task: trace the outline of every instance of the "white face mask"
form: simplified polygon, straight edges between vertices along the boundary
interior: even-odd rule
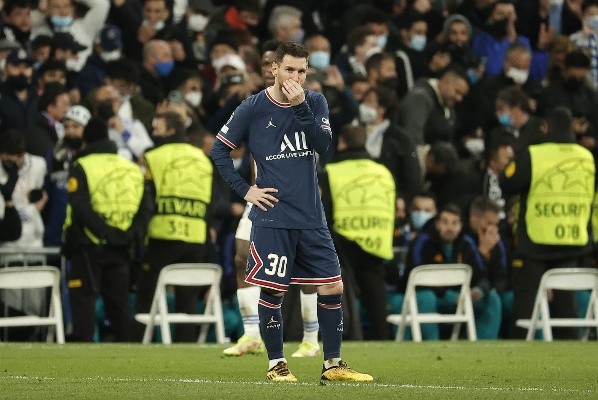
[[[205,28],[209,22],[209,18],[201,14],[194,14],[189,16],[188,21],[188,28],[193,31],[196,32],[202,32]]]
[[[367,50],[365,54],[365,59],[367,59],[373,55],[374,54],[381,53],[382,51],[381,47],[375,46]]]
[[[81,66],[78,59],[67,59],[65,63],[67,70],[72,71],[79,71],[81,68]]]
[[[514,82],[514,83],[522,85],[523,84],[527,81],[529,74],[530,73],[526,70],[514,68],[510,67],[507,71],[505,75],[509,78],[511,78]]]
[[[158,31],[162,30],[165,26],[165,22],[163,21],[158,21],[154,26],[154,30],[157,31]],[[150,23],[146,20],[143,20],[142,24],[144,25],[148,25]]]
[[[192,91],[194,92],[189,92],[184,95],[185,100],[192,106],[194,107],[198,107],[201,103],[202,97],[202,92],[198,91]]]
[[[122,52],[121,54],[121,50],[117,49],[109,52],[102,52],[100,53],[100,57],[103,61],[107,63],[113,61],[115,61],[121,58]]]
[[[365,125],[370,124],[376,119],[377,115],[377,110],[372,107],[366,105],[362,103],[362,104],[359,105],[359,118],[362,123],[367,124]]]

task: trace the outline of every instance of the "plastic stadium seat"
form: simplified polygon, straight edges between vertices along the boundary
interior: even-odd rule
[[[461,324],[466,322],[468,339],[472,341],[477,339],[476,334],[473,307],[470,290],[470,284],[472,272],[470,266],[465,264],[429,264],[416,267],[412,270],[409,276],[401,313],[387,316],[387,322],[398,325],[396,336],[397,341],[403,340],[406,327],[411,324],[413,341],[422,342],[421,323],[454,323],[451,339],[456,340],[459,336]],[[417,286],[434,287],[443,287],[460,286],[459,297],[455,314],[425,313],[419,313],[416,298],[416,290]]]
[[[218,343],[227,343],[224,331],[223,315],[220,294],[220,283],[222,275],[222,269],[217,264],[199,263],[183,263],[169,265],[161,269],[149,314],[136,314],[135,319],[140,322],[146,324],[143,340],[143,344],[150,344],[155,326],[159,325],[163,344],[172,344],[170,329],[170,323],[189,323],[202,324],[198,341],[201,343],[205,342],[208,332],[209,324],[215,324],[216,330],[216,339]],[[166,291],[167,285],[182,286],[210,286],[204,314],[168,313]]]
[[[53,326],[56,332],[56,341],[62,345],[65,341],[61,299],[60,296],[60,278],[61,274],[58,268],[50,266],[30,266],[28,267],[12,267],[0,269],[0,290],[7,289],[13,290],[18,289],[28,289],[51,288],[50,297],[50,302],[48,316],[29,315],[10,317],[4,317],[0,316],[0,327],[41,326]],[[50,329],[47,336],[48,342],[53,341],[54,331]]]
[[[557,268],[546,271],[542,276],[536,297],[531,319],[520,319],[516,321],[517,326],[528,329],[526,340],[533,341],[536,330],[541,329],[545,341],[553,341],[552,327],[575,327],[586,328],[583,339],[587,340],[589,336],[590,327],[598,328],[598,270],[589,268]],[[591,290],[589,302],[585,318],[551,318],[548,303],[547,292],[549,289],[574,291],[583,290]]]

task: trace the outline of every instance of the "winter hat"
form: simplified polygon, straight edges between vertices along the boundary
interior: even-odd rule
[[[91,118],[91,114],[88,109],[80,105],[75,105],[70,107],[65,115],[64,119],[69,119],[76,122],[85,127],[90,119]]]

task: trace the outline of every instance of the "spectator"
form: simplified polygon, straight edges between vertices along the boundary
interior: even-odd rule
[[[122,57],[121,59],[107,63],[106,68],[106,83],[116,89],[122,101],[118,114],[124,119],[141,121],[148,132],[152,130],[152,122],[156,107],[139,93],[140,72],[139,67],[136,63]]]
[[[46,172],[46,165],[43,158],[27,153],[25,141],[20,132],[10,129],[0,134],[0,157],[2,164],[0,171],[0,182],[7,182],[11,177],[15,168],[18,172],[18,177],[12,195],[12,201],[20,216],[22,227],[22,232],[18,240],[3,244],[8,245],[35,247],[43,247],[44,226],[40,213],[47,201],[47,195],[41,190]]]
[[[592,61],[591,68],[588,72],[588,81],[591,87],[595,89],[598,88],[598,61],[597,63],[598,55],[598,0],[587,0],[582,2],[581,9],[581,15],[582,29],[569,36],[570,40],[577,49],[582,50],[589,55]]]
[[[595,111],[598,106],[598,95],[587,80],[587,76],[591,68],[590,58],[581,51],[576,50],[566,56],[560,79],[550,83],[546,90],[546,107],[564,106],[570,110],[573,116],[573,129],[577,143],[588,149],[594,154],[598,154],[597,140],[598,136],[598,116]]]
[[[48,201],[43,214],[45,227],[44,244],[48,246],[60,246],[62,242],[62,230],[65,219],[68,200],[67,185],[68,174],[76,153],[83,148],[83,131],[92,115],[84,106],[74,105],[69,108],[64,117],[64,135],[59,141],[51,153],[46,155],[48,170],[45,181],[45,189],[48,194]]]
[[[353,74],[364,77],[368,75],[365,67],[365,62],[371,55],[382,50],[377,45],[377,41],[376,36],[372,30],[363,26],[358,26],[348,33],[345,46],[341,50],[334,58],[334,64],[337,65],[344,77]]]
[[[494,76],[500,74],[506,52],[509,46],[516,42],[521,44],[531,50],[530,42],[528,38],[517,33],[515,26],[517,15],[514,4],[506,0],[499,0],[492,6],[492,10],[488,19],[487,31],[479,31],[474,35],[472,43],[472,48],[479,56],[487,58],[486,71],[486,76]],[[538,37],[537,50],[532,50],[532,57],[530,69],[530,76],[537,81],[541,81],[545,77],[548,66],[548,59],[547,46],[551,41],[554,34],[547,26],[542,26]]]
[[[586,149],[576,144],[574,135],[571,130],[572,118],[570,111],[562,107],[558,107],[546,114],[544,143],[529,146],[525,151],[520,152],[501,174],[500,184],[505,196],[519,196],[519,205],[515,223],[514,254],[512,276],[514,295],[514,320],[530,318],[542,273],[551,268],[586,267],[585,257],[589,255],[592,249],[590,216],[594,197],[595,163],[592,154]],[[576,318],[577,313],[572,292],[554,290],[551,304],[552,317],[563,318]],[[573,328],[555,328],[552,333],[558,338],[578,338],[578,330]],[[515,328],[515,338],[525,338],[527,329]],[[568,205],[575,205],[576,213],[561,213]],[[572,176],[579,184],[571,185]]]
[[[152,103],[156,105],[164,99],[168,90],[167,80],[174,68],[174,58],[170,46],[166,41],[160,40],[150,40],[143,46],[143,57],[140,81],[139,83],[143,96]]]
[[[78,55],[77,62],[72,64],[72,70],[76,71],[80,71],[90,54],[94,40],[104,24],[110,7],[110,2],[107,0],[79,0],[77,1],[89,9],[80,17],[76,14],[74,0],[48,0],[45,15],[41,15],[43,10],[36,9],[32,14],[36,14],[33,18],[36,22],[32,28],[31,37],[35,38],[40,35],[45,35],[52,36],[58,32],[63,32],[71,34],[80,43],[86,48],[82,49]]]
[[[12,196],[18,179],[18,168],[15,163],[2,161],[3,180],[0,183],[0,243],[7,241],[14,241],[20,238],[22,230],[21,220],[12,200]]]
[[[6,59],[6,64],[4,68],[4,80],[0,89],[0,131],[12,128],[24,132],[30,120],[33,119],[37,111],[37,95],[32,83],[33,67],[32,69],[33,61],[24,49],[17,49],[10,52]]]
[[[68,71],[64,62],[53,59],[48,59],[40,65],[36,72],[37,72],[37,83],[38,93],[41,95],[45,90],[46,85],[51,84],[59,84],[66,87]]]
[[[216,9],[210,0],[189,0],[187,8],[184,16],[178,24],[178,28],[187,33],[187,39],[191,45],[194,59],[199,63],[204,64],[208,62],[208,43],[215,37],[219,30],[212,23],[212,16]]]
[[[32,24],[31,15],[32,7],[28,0],[13,0],[5,3],[2,13],[4,23],[3,30],[4,36],[10,40],[17,42],[21,48],[28,48],[30,44],[30,39]]]
[[[282,6],[276,6],[271,13],[268,20],[268,29],[272,38],[282,42],[287,41],[291,41],[299,43],[303,42],[305,32],[302,27],[302,22],[301,18],[302,14],[300,10],[291,6],[284,5]]]
[[[483,189],[482,194],[497,204],[500,208],[499,215],[501,222],[506,224],[506,202],[499,184],[499,177],[503,170],[514,157],[514,151],[511,145],[512,141],[506,138],[499,139],[490,143],[488,149],[488,155],[486,163],[487,167],[483,180]],[[501,228],[501,236],[505,230]],[[502,224],[501,224],[502,228],[507,228]]]
[[[51,83],[45,85],[43,94],[39,97],[38,106],[39,111],[35,119],[31,121],[25,133],[25,137],[27,145],[27,151],[31,154],[44,157],[54,148],[59,139],[63,137],[64,133],[64,128],[61,122],[70,106],[70,101],[67,89],[62,85],[58,83]]]
[[[441,141],[452,141],[455,135],[456,117],[454,108],[467,94],[469,90],[469,85],[467,77],[462,71],[457,69],[444,72],[440,79],[431,79],[419,81],[405,97],[399,107],[399,122],[416,146],[420,148],[418,152],[423,155],[421,148],[424,144],[431,144]]]

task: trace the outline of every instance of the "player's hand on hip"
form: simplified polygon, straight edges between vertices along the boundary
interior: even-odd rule
[[[255,185],[250,187],[249,191],[245,194],[244,200],[248,201],[258,207],[263,211],[267,211],[266,206],[273,208],[275,203],[276,203],[280,200],[268,193],[277,193],[279,189],[271,188],[259,188]]]
[[[305,94],[303,89],[299,83],[292,79],[288,79],[282,83],[282,92],[287,98],[292,107],[300,104],[305,101]]]

